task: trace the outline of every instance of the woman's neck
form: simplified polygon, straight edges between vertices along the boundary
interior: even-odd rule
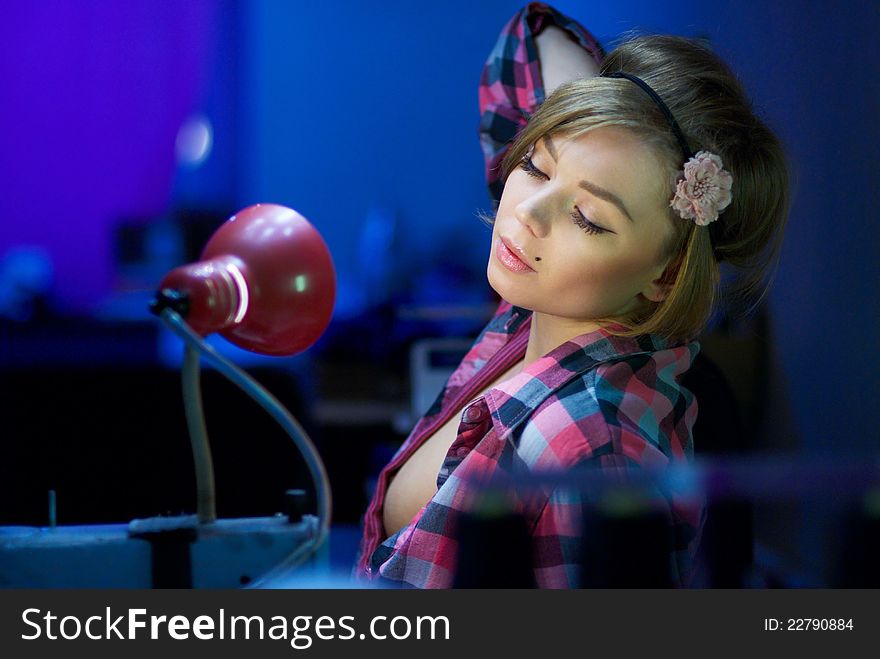
[[[551,316],[538,312],[533,312],[529,334],[529,338],[523,364],[524,368],[569,340],[586,333],[598,330],[602,326],[596,322],[563,318],[555,316]]]

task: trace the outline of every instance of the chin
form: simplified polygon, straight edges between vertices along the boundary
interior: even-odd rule
[[[498,271],[494,271],[495,266],[490,264],[487,270],[487,279],[490,286],[502,299],[515,306],[531,310],[534,310],[533,301],[528,300],[528,296],[523,294],[522,286],[514,286],[504,280],[504,271],[500,267]]]
[[[510,301],[509,295],[511,291],[509,291],[503,280],[503,273],[498,274],[497,265],[490,261],[489,265],[487,267],[487,280],[491,288],[503,299]]]

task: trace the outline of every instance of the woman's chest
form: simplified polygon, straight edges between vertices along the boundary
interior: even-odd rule
[[[449,449],[456,438],[460,420],[456,414],[433,433],[398,470],[391,481],[385,496],[383,519],[386,535],[390,535],[400,528],[406,525],[437,491],[437,478]]]
[[[462,420],[462,412],[466,407],[462,405],[453,411],[449,419],[433,432],[403,464],[393,476],[386,492],[383,507],[383,521],[387,537],[410,522],[419,511],[437,492],[438,477],[451,448],[463,427],[473,426],[470,431],[475,432],[483,424],[469,423],[469,419]],[[517,363],[498,377],[489,385],[484,387],[477,397],[484,395],[488,390],[521,370],[521,363]]]

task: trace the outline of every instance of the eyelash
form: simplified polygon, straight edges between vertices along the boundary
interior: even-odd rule
[[[575,208],[570,215],[575,224],[589,234],[598,234],[605,233],[607,230],[597,226],[585,218],[579,210]],[[542,180],[549,179],[546,175],[535,167],[529,155],[525,155],[520,162],[520,166],[528,175]]]

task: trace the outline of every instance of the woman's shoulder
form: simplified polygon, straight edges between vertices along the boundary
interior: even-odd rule
[[[643,462],[651,452],[658,452],[670,458],[691,452],[691,432],[696,416],[696,402],[693,395],[681,383],[680,378],[688,369],[699,349],[695,341],[661,349],[624,354],[602,363],[571,378],[536,409],[521,431],[520,452],[536,467],[567,468],[580,461],[599,455],[617,453]]]
[[[634,345],[631,350],[621,350],[618,356],[597,365],[595,377],[597,388],[597,395],[616,397],[624,393],[631,393],[639,395],[655,390],[668,397],[673,397],[685,390],[680,381],[684,375],[691,367],[700,350],[700,344],[696,341],[672,342],[650,335],[634,339],[624,339]],[[612,337],[612,340],[620,341],[619,337]]]
[[[556,365],[559,370],[577,366],[577,370],[555,394],[572,403],[579,400],[585,405],[625,405],[629,396],[635,396],[649,402],[656,401],[657,397],[673,400],[690,394],[682,384],[682,378],[689,370],[700,351],[700,345],[696,340],[672,341],[651,335],[630,338],[602,332],[603,339],[592,341]]]
[[[692,432],[697,413],[697,400],[682,382],[682,377],[689,369],[699,351],[699,344],[694,341],[657,350],[633,354],[599,366],[594,380],[596,397],[602,410],[602,415],[608,429],[612,452],[622,454],[641,462],[683,458],[692,456]]]

